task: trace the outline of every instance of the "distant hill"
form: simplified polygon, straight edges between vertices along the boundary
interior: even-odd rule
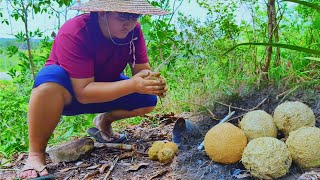
[[[11,46],[13,45],[18,46],[19,49],[27,49],[27,43],[25,42],[21,42],[19,41],[15,38],[0,38],[0,49],[7,48],[5,47]],[[31,47],[33,48],[37,48],[40,43],[41,39],[31,39]]]

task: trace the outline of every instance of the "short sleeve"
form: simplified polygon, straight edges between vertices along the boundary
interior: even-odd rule
[[[82,39],[75,35],[66,33],[62,33],[57,36],[53,45],[53,50],[57,59],[57,63],[62,67],[68,72],[70,77],[75,78],[89,78],[94,76],[94,60],[90,54],[88,49],[85,45]]]
[[[138,39],[134,42],[135,44],[136,50],[135,54],[136,58],[136,64],[142,64],[147,63],[149,62],[148,58],[146,45],[142,30],[140,25],[139,23],[136,27],[135,31],[136,31]]]

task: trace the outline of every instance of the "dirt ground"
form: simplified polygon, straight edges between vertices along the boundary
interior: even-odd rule
[[[188,113],[184,113],[179,115],[171,114],[156,117],[159,123],[156,127],[148,118],[139,125],[131,126],[126,129],[129,139],[126,144],[137,145],[139,151],[131,151],[112,149],[104,147],[97,143],[93,152],[88,156],[81,159],[76,162],[54,164],[47,158],[49,172],[53,174],[58,179],[64,180],[71,179],[104,179],[109,168],[115,158],[119,159],[116,164],[115,167],[107,179],[117,179],[121,180],[128,179],[134,180],[139,179],[203,179],[231,180],[232,179],[254,179],[246,175],[246,171],[241,162],[231,165],[224,165],[212,162],[204,151],[197,150],[197,147],[202,141],[206,132],[218,122],[216,119],[221,119],[229,113],[229,110],[237,112],[231,118],[231,122],[236,125],[243,115],[250,109],[260,109],[272,114],[276,106],[286,100],[303,102],[311,107],[315,114],[317,122],[316,126],[320,127],[320,90],[299,90],[291,93],[278,96],[282,92],[277,92],[266,89],[266,90],[255,92],[242,97],[231,99],[227,102],[221,103],[217,102],[214,109],[210,110],[212,114],[200,114],[196,115]],[[151,161],[147,155],[147,150],[155,140],[172,140],[172,132],[176,121],[182,118],[192,121],[199,129],[199,133],[192,134],[188,136],[183,136],[179,151],[172,163],[162,164],[157,161]],[[280,179],[287,180],[298,179],[305,171],[294,165],[292,165],[288,174]],[[15,171],[0,171],[0,179],[15,179]],[[22,165],[22,158],[12,169],[19,169]],[[101,169],[104,164],[106,168],[104,172],[100,174]],[[235,172],[241,172],[239,175]]]

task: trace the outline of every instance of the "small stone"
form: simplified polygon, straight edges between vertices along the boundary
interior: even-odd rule
[[[94,143],[92,139],[88,138],[84,138],[76,140],[75,140],[64,143],[53,147],[48,150],[47,151],[53,163],[66,162],[76,161],[85,155],[86,155],[91,153],[94,147]]]

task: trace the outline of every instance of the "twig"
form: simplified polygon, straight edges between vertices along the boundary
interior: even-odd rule
[[[173,52],[164,60],[162,62],[159,66],[154,69],[154,72],[158,72],[162,66],[166,63],[168,62],[166,61],[170,60],[168,59],[172,57],[170,56],[173,56],[177,51],[177,50]],[[175,48],[173,45],[173,50]]]
[[[282,97],[283,95],[283,97],[280,101],[279,103],[283,102],[284,99],[290,94],[299,88],[301,86],[297,85],[299,86],[295,86],[295,87],[284,92],[276,96],[277,101],[280,97]]]
[[[113,162],[112,166],[111,166],[103,180],[106,180],[113,170],[117,163],[119,159],[118,155],[115,160]]]
[[[200,106],[204,108],[208,111],[212,118],[212,119],[216,120],[220,120],[218,119],[217,119],[211,110],[207,107],[203,105],[195,103],[190,102],[186,102],[194,105],[196,105]]]
[[[0,169],[0,171],[18,171],[18,169]]]
[[[230,108],[240,110],[245,111],[249,112],[247,111],[252,111],[256,109],[264,103],[267,99],[268,98],[266,98],[262,100],[258,105],[253,108],[249,109],[244,109],[242,108],[229,105],[226,104],[218,101],[214,100],[213,101],[221,105],[222,105],[226,106]]]
[[[150,179],[148,180],[151,180],[164,175],[168,172],[168,169],[163,169],[165,170],[162,170],[154,175],[150,177]]]
[[[243,113],[245,114],[242,114],[238,116],[232,118],[227,121],[233,121],[231,120],[237,119],[245,115],[247,113]]]
[[[127,144],[115,143],[96,143],[95,147],[102,148],[100,147],[105,147],[110,148],[124,150],[133,150],[134,148],[134,146],[132,145]]]

